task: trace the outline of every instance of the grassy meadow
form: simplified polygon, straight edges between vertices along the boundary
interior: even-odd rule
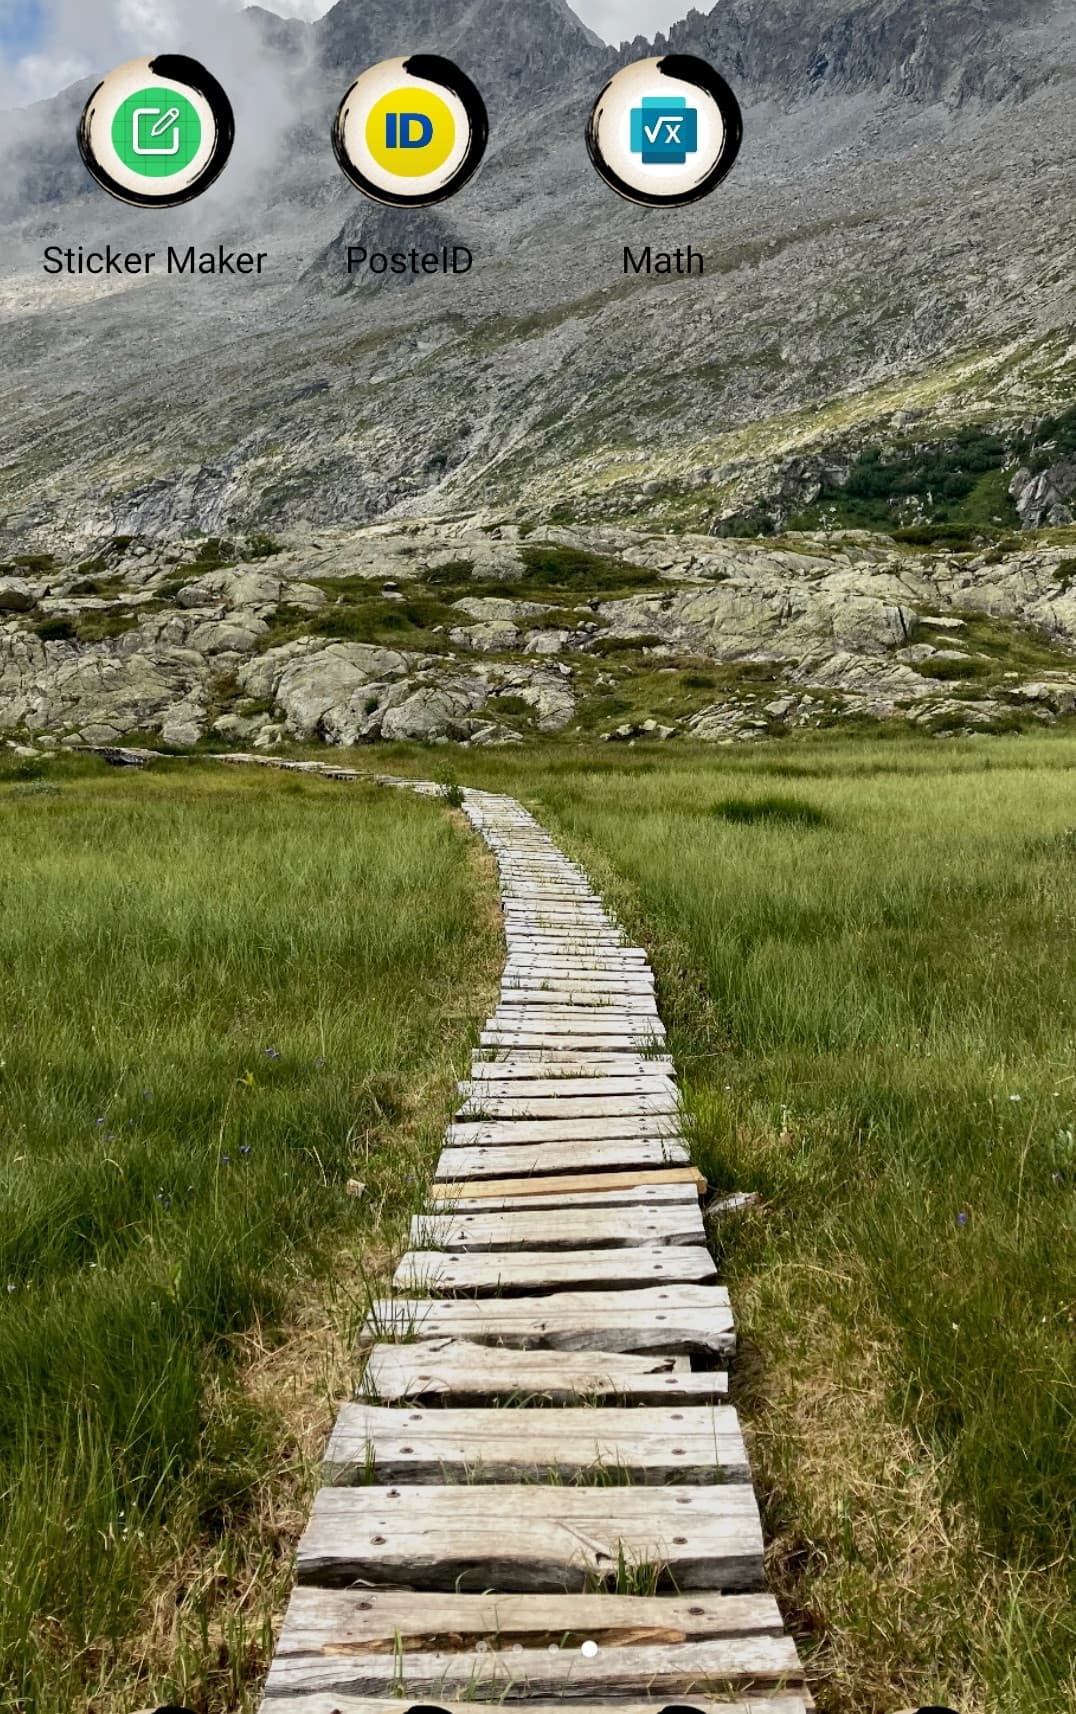
[[[940,743],[923,738],[810,738],[731,749],[602,746],[466,753],[383,747],[353,763],[515,792],[577,857],[653,958],[699,1161],[716,1187],[758,1191],[756,1209],[712,1226],[742,1334],[736,1385],[764,1509],[773,1584],[807,1654],[821,1714],[883,1714],[936,1701],[968,1714],[1059,1714],[1076,1704],[1076,1593],[1072,1583],[1076,1364],[1076,742],[1059,735]],[[388,1258],[448,1108],[448,1075],[500,957],[480,857],[445,808],[363,788],[181,761],[119,778],[63,761],[57,779],[0,785],[0,1169],[3,1181],[0,1272],[1,1708],[119,1714],[137,1680],[206,1714],[249,1708],[333,1397],[345,1391],[364,1278]],[[343,1195],[350,1176],[367,1183],[361,1202]]]
[[[877,1714],[936,1701],[968,1714],[1059,1714],[1076,1706],[1073,1508],[1076,1478],[1076,743],[1062,736],[944,743],[921,739],[788,742],[709,752],[647,747],[460,758],[460,779],[518,792],[578,856],[652,956],[692,1123],[697,1159],[716,1186],[760,1192],[761,1209],[713,1229],[738,1312],[742,1346],[738,1387],[766,1516],[773,1582],[803,1641],[823,1714]],[[419,770],[430,761],[398,755],[391,765]]]
[[[119,1714],[173,1700],[204,1714],[253,1709],[326,1429],[354,1379],[353,1340],[367,1285],[384,1272],[432,1159],[500,955],[487,872],[459,817],[405,794],[202,764],[167,764],[133,777],[81,759],[47,765],[0,762],[0,1708],[12,1714]]]

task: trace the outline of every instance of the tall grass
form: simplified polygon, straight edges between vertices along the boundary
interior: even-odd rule
[[[59,764],[56,785],[0,780],[0,1708],[32,1714],[86,1714],[176,1698],[200,1711],[247,1708],[269,1647],[268,1622],[288,1565],[295,1512],[302,1512],[302,1426],[286,1406],[315,1414],[322,1370],[296,1382],[288,1356],[297,1300],[313,1292],[321,1306],[346,1283],[351,1320],[360,1312],[364,1273],[382,1264],[449,1110],[450,1080],[497,949],[467,836],[440,807],[394,793],[177,763],[134,779]],[[349,1178],[365,1182],[361,1200],[344,1194]]]
[[[940,1701],[968,1714],[1060,1714],[1076,1705],[1076,1592],[1072,1584],[1076,1443],[1076,744],[1061,737],[941,744],[910,740],[764,745],[748,753],[641,751],[474,758],[464,777],[523,794],[581,857],[651,951],[692,1118],[696,1156],[717,1186],[760,1191],[762,1212],[714,1228],[742,1330],[739,1389],[767,1511],[774,1580],[810,1651],[820,1708],[840,1714],[887,1714],[895,1707]]]

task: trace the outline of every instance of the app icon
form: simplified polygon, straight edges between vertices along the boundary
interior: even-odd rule
[[[190,201],[208,188],[224,169],[234,140],[234,118],[228,98],[216,79],[199,63],[184,56],[164,55],[125,64],[108,75],[90,96],[79,127],[79,147],[88,170],[105,190],[119,199],[140,207],[171,207]]]
[[[644,165],[684,165],[689,155],[698,151],[698,112],[682,97],[663,97],[645,96],[638,108],[633,108],[631,114],[631,150],[640,156]]]
[[[442,201],[462,188],[477,169],[488,141],[488,117],[479,91],[459,67],[438,55],[415,55],[408,58],[384,61],[363,73],[344,96],[334,125],[333,146],[342,169],[354,185],[376,201],[402,207],[419,207]]]
[[[668,55],[631,63],[614,76],[599,95],[588,125],[587,146],[597,171],[610,186],[627,199],[647,206],[668,207],[689,204],[711,193],[729,173],[740,151],[743,129],[741,112],[733,91],[712,65],[692,55]]]

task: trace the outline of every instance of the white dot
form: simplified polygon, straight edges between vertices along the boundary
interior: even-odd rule
[[[581,1652],[584,1657],[589,1658],[593,1658],[597,1655],[599,1651],[597,1643],[592,1640],[587,1640],[581,1646]]]

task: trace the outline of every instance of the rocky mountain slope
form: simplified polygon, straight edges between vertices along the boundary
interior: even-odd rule
[[[8,383],[0,439],[0,559],[36,604],[0,628],[0,725],[62,732],[149,727],[190,739],[251,700],[269,711],[246,717],[299,733],[286,684],[337,669],[340,649],[389,648],[399,661],[350,660],[343,674],[388,672],[392,707],[436,705],[428,733],[504,737],[537,722],[603,732],[647,717],[678,730],[723,730],[726,704],[767,726],[767,704],[807,696],[805,721],[882,710],[944,723],[961,663],[932,678],[900,651],[924,646],[922,633],[860,651],[828,631],[820,563],[879,579],[923,576],[933,616],[972,619],[967,568],[998,553],[980,615],[1039,628],[986,651],[967,698],[989,722],[1064,703],[1019,699],[1012,687],[1066,674],[1067,527],[1076,512],[1076,361],[1071,208],[1076,204],[1076,0],[725,0],[650,43],[605,47],[557,0],[343,0],[315,26],[252,9],[237,26],[257,75],[235,82],[240,144],[222,183],[191,209],[160,216],[122,209],[93,188],[66,140],[84,90],[0,121],[11,166],[0,201],[0,329]],[[372,59],[428,46],[453,54],[484,87],[494,126],[484,169],[458,200],[420,215],[373,209],[339,175],[327,144],[328,119],[346,79]],[[726,187],[704,205],[658,216],[617,201],[589,170],[581,135],[593,94],[617,63],[666,46],[711,57],[737,85],[746,109],[745,153]],[[551,604],[525,564],[505,597],[480,587],[399,591],[428,605],[415,625],[383,625],[344,592],[233,599],[230,585],[184,607],[170,583],[192,565],[228,579],[212,544],[269,538],[284,549],[256,572],[286,586],[398,577],[408,536],[478,565],[505,536],[634,565],[637,551],[702,568],[703,594],[662,595],[680,573],[643,564],[658,588],[572,584],[545,614],[455,613],[458,600]],[[269,252],[265,277],[250,281],[45,278],[44,244],[246,246]],[[343,272],[346,244],[399,248],[467,244],[476,261],[466,277],[372,281]],[[702,251],[702,279],[624,274],[624,246]],[[773,605],[799,614],[788,653],[759,646]],[[313,726],[371,737],[383,729],[373,708],[364,733],[332,697]],[[86,564],[107,566],[106,594],[74,594]],[[267,675],[277,648],[299,650],[284,689]],[[720,676],[734,667],[764,675],[756,691]],[[806,531],[787,564],[773,532]],[[705,596],[721,619],[702,634],[695,603]],[[812,650],[841,662],[827,685]],[[235,626],[231,649],[201,626]]]
[[[1018,729],[1076,713],[1076,529],[1022,551],[955,555],[915,551],[869,535],[801,535],[772,546],[608,528],[522,534],[514,525],[470,520],[204,544],[196,555],[142,540],[115,542],[109,552],[77,567],[30,559],[0,575],[0,721],[23,746],[32,734],[102,744],[151,733],[178,747],[207,741],[269,748],[290,740],[345,745],[395,739],[507,744],[530,736],[690,738],[725,743],[801,730],[896,718],[935,734]]]

